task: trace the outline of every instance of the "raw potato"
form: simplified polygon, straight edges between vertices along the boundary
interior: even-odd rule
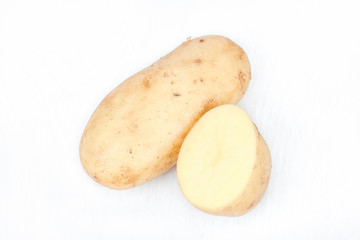
[[[244,51],[237,45],[229,39],[219,36],[205,36],[185,42],[173,51],[152,65],[129,78],[109,93],[94,112],[85,129],[80,144],[80,156],[82,164],[89,176],[102,185],[115,189],[127,189],[144,183],[160,175],[176,164],[178,154],[184,138],[192,126],[205,112],[219,105],[238,102],[244,94],[250,81],[250,67],[248,59]]]
[[[194,206],[203,211],[214,215],[237,216],[243,215],[255,207],[261,199],[267,187],[270,175],[271,167],[271,160],[269,150],[266,143],[245,111],[234,105],[224,105],[215,108],[206,113],[194,126],[186,137],[181,148],[177,165],[177,174],[180,187],[185,196]]]

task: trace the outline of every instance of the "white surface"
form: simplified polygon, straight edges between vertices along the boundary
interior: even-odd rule
[[[360,42],[358,1],[249,1],[199,2],[187,1],[171,4],[166,1],[147,2],[85,1],[0,1],[0,10],[0,239],[145,239],[232,239],[360,239],[359,149],[360,145]],[[83,171],[78,155],[79,140],[89,117],[103,97],[123,80],[157,60],[190,36],[195,37],[207,34],[217,34],[227,36],[243,47],[251,61],[253,76],[248,92],[239,104],[250,114],[270,147],[273,163],[272,175],[267,193],[256,209],[242,217],[234,218],[210,216],[197,210],[186,201],[178,187],[175,168],[153,181],[128,191],[113,191],[96,184]]]

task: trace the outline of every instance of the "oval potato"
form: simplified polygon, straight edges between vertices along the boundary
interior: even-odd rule
[[[91,117],[84,131],[80,145],[80,156],[83,167],[90,177],[104,186],[115,189],[127,189],[144,183],[162,174],[176,164],[178,154],[183,140],[190,129],[199,118],[207,111],[217,106],[230,103],[235,104],[242,98],[248,86],[251,76],[249,60],[243,49],[227,38],[219,36],[206,36],[186,41],[170,53],[150,66],[129,78],[118,86],[104,98]]]

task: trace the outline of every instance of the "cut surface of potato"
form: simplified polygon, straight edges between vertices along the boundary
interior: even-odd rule
[[[260,200],[266,189],[270,175],[271,163],[268,147],[250,118],[246,112],[239,107],[232,105],[224,105],[214,108],[203,115],[190,131],[183,142],[179,155],[177,166],[178,181],[182,191],[187,199],[196,207],[208,213],[217,215],[238,216],[250,211]]]

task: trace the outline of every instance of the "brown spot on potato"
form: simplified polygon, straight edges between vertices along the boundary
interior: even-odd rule
[[[238,50],[240,51],[239,58],[240,60],[244,59],[245,53],[243,49],[241,48]]]
[[[200,81],[203,82],[205,81],[201,78]]]
[[[171,81],[171,85],[172,85],[176,82],[173,81]]]
[[[129,153],[132,154],[132,149],[131,150],[130,148]]]
[[[240,70],[238,73],[238,78],[240,79],[244,79],[244,75],[245,76],[247,75],[242,72]]]
[[[239,56],[239,58],[241,61],[244,57],[244,52],[241,52]]]
[[[149,79],[145,79],[143,82],[143,86],[146,88],[149,88],[150,87],[150,83]]]
[[[251,201],[251,203],[247,209],[248,210],[252,208],[254,206],[255,202],[254,200],[252,203]]]
[[[168,77],[170,75],[166,72],[164,72],[163,75],[163,77]]]
[[[200,39],[199,42],[204,42],[204,39]]]
[[[218,103],[217,105],[213,98],[210,98],[204,103],[202,111],[201,110],[199,118],[205,113],[218,105]]]
[[[203,61],[200,59],[196,59],[192,61],[193,63],[198,65],[199,64]]]
[[[142,173],[139,173],[136,171],[127,166],[123,166],[122,168],[121,166],[121,171],[120,175],[113,176],[111,183],[118,186],[121,185],[125,185],[136,184],[138,180],[139,180]]]
[[[196,84],[197,80],[193,80],[193,83]]]
[[[172,94],[176,97],[180,96],[182,95],[178,93],[174,93]]]
[[[246,74],[241,71],[239,71],[238,74],[237,78],[241,81],[240,82],[241,88],[243,88],[246,80],[245,78]]]

